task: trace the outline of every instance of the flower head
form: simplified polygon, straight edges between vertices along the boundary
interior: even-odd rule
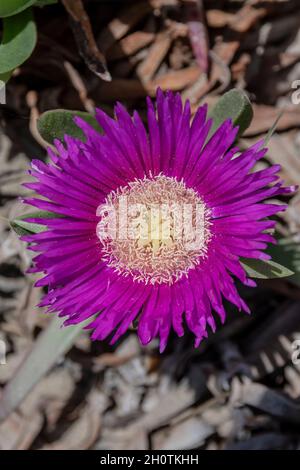
[[[32,271],[45,273],[36,286],[48,286],[49,290],[40,305],[66,318],[65,325],[79,323],[95,315],[88,327],[93,329],[92,338],[102,340],[110,336],[112,344],[122,336],[134,320],[138,318],[138,335],[143,345],[159,335],[160,349],[164,350],[171,328],[181,337],[184,333],[183,322],[194,333],[196,347],[206,335],[208,328],[216,329],[215,314],[224,322],[226,316],[222,299],[227,299],[240,310],[250,311],[235,288],[234,277],[249,287],[256,283],[247,277],[239,258],[270,259],[264,251],[275,240],[269,232],[276,224],[269,217],[285,209],[285,205],[263,202],[268,198],[287,193],[294,189],[283,187],[277,176],[280,166],[276,165],[253,172],[253,167],[266,153],[261,141],[242,153],[234,144],[238,129],[227,119],[208,140],[212,122],[206,118],[207,106],[200,107],[192,120],[189,102],[183,106],[179,94],[157,91],[156,110],[149,98],[147,102],[147,131],[137,111],[132,118],[121,104],[115,106],[115,120],[98,109],[96,117],[104,132],[100,134],[78,117],[76,122],[86,135],[86,142],[66,136],[65,143],[55,142],[57,152],[48,149],[52,163],[47,164],[34,159],[30,173],[38,181],[25,184],[44,198],[27,198],[25,202],[41,209],[55,213],[60,217],[28,220],[46,225],[45,232],[23,237],[30,245],[30,249],[40,253],[34,260]]]

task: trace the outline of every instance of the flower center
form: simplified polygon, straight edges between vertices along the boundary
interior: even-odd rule
[[[188,274],[188,271],[198,265],[205,256],[210,235],[209,224],[209,212],[204,203],[194,190],[186,187],[185,182],[161,174],[151,178],[138,179],[110,193],[107,198],[104,205],[99,206],[97,214],[101,217],[97,229],[97,234],[102,244],[102,258],[120,274],[126,276],[131,275],[134,280],[148,284],[171,284]]]

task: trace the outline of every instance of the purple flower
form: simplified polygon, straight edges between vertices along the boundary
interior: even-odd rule
[[[96,117],[104,132],[100,134],[78,117],[76,122],[86,135],[85,142],[66,136],[64,145],[56,140],[57,153],[49,149],[50,165],[33,159],[30,173],[38,181],[25,184],[44,198],[27,198],[25,202],[40,209],[58,214],[57,218],[27,219],[47,226],[44,232],[23,237],[37,253],[31,272],[42,272],[46,275],[35,284],[50,288],[40,305],[66,318],[65,325],[79,323],[95,315],[88,328],[93,328],[92,338],[102,340],[112,335],[111,344],[122,336],[134,320],[138,318],[138,335],[142,344],[148,344],[155,336],[160,336],[160,350],[164,351],[171,328],[181,337],[184,333],[183,321],[195,336],[196,347],[207,334],[208,327],[216,331],[215,312],[224,323],[226,315],[223,305],[223,298],[249,314],[249,309],[236,290],[233,276],[249,287],[256,283],[248,278],[240,262],[242,257],[266,260],[270,258],[264,251],[274,239],[269,232],[276,224],[269,217],[285,209],[287,205],[267,204],[263,200],[291,192],[295,188],[284,188],[278,178],[279,164],[252,173],[254,164],[266,154],[261,141],[242,153],[234,145],[238,129],[227,119],[206,143],[212,121],[206,119],[207,106],[200,107],[192,120],[189,102],[183,107],[180,96],[158,90],[155,110],[150,98],[147,102],[148,133],[137,111],[131,117],[120,103],[115,106],[115,121],[99,109]]]

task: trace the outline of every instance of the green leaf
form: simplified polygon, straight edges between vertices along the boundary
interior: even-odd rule
[[[28,222],[23,219],[33,218],[50,219],[63,217],[61,215],[46,211],[37,211],[35,212],[29,213],[18,217],[11,221],[10,220],[10,224],[12,228],[19,236],[30,235],[35,233],[39,233],[47,230],[46,226],[41,224]]]
[[[294,275],[293,271],[272,260],[268,261],[264,260],[251,259],[247,259],[243,258],[241,263],[249,276],[249,277],[254,278],[267,279],[288,277]]]
[[[63,319],[55,317],[44,331],[40,335],[27,356],[12,379],[2,390],[0,401],[0,422],[5,420],[8,415],[16,409],[32,389],[71,347],[76,339],[82,331],[85,325],[91,321],[90,319],[83,323],[62,328]]]
[[[37,0],[35,6],[42,7],[43,7],[54,4],[58,3],[58,0]]]
[[[1,89],[3,85],[3,84],[7,83],[7,82],[10,78],[12,74],[12,71],[6,73],[0,74],[0,91]],[[1,84],[2,81],[2,86]]]
[[[101,129],[94,116],[88,113],[80,111],[73,111],[61,109],[47,111],[42,114],[38,120],[37,124],[39,132],[43,139],[52,144],[55,139],[63,140],[66,134],[80,139],[84,141],[85,137],[83,131],[75,124],[74,117],[78,116],[82,118],[96,130],[101,133]]]
[[[11,71],[26,61],[32,53],[36,45],[37,37],[36,26],[32,15],[31,8],[16,15],[3,20],[3,35],[2,42],[0,46],[0,74],[4,74]]]
[[[286,239],[282,238],[278,240],[278,245],[273,245],[268,248],[268,252],[276,262],[282,263],[294,272],[293,276],[288,280],[290,281],[299,286],[300,286],[300,243],[295,241],[292,239]]]
[[[218,101],[212,110],[209,114],[209,117],[213,118],[213,126],[210,132],[210,137],[226,119],[231,118],[235,126],[239,125],[239,137],[250,126],[253,116],[253,110],[249,99],[245,92],[237,89],[232,89],[223,95]]]
[[[2,16],[2,18],[18,14],[19,13],[33,5],[36,1],[37,0],[1,0],[0,7],[0,19]]]

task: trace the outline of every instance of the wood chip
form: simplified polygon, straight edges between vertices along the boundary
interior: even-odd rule
[[[152,45],[149,49],[148,53],[144,61],[139,64],[136,70],[137,75],[141,79],[142,83],[149,82],[153,77],[159,66],[163,60],[169,49],[171,44],[171,37],[169,32],[165,31],[156,35],[156,39]]]
[[[253,104],[254,117],[250,126],[246,131],[244,135],[247,136],[257,135],[268,132],[274,123],[277,118],[279,114],[279,110],[272,106],[260,105]],[[300,127],[300,113],[298,108],[295,106],[284,109],[284,113],[278,123],[276,129],[278,131],[288,130],[288,129]]]
[[[110,61],[124,58],[130,56],[134,54],[141,49],[147,46],[152,43],[155,37],[155,34],[151,32],[136,31],[122,39],[108,50],[107,55]]]
[[[123,37],[129,32],[132,27],[136,24],[151,11],[151,6],[148,2],[142,1],[139,4],[138,8],[134,5],[125,8],[117,17],[113,19],[101,33],[97,41],[101,46],[101,47],[104,52],[108,50],[114,43],[114,42]]]

